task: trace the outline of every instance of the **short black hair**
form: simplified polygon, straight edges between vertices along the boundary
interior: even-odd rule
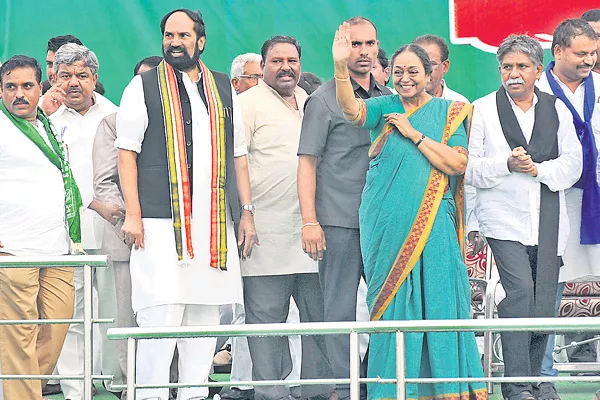
[[[563,48],[569,47],[573,39],[578,36],[584,35],[595,41],[598,40],[598,36],[590,25],[584,19],[567,19],[560,23],[553,33],[553,39],[551,49],[554,56],[555,48],[557,45]]]
[[[42,74],[41,68],[39,64],[35,58],[29,57],[25,55],[15,55],[10,58],[4,63],[0,67],[0,85],[3,81],[3,77],[11,72],[16,69],[21,68],[31,68],[35,70],[36,74],[36,80],[38,84],[41,82]]]
[[[305,90],[309,95],[313,93],[323,82],[314,74],[310,72],[302,72],[299,79],[298,84],[301,88]]]
[[[52,38],[48,40],[47,47],[47,51],[51,52],[56,53],[61,46],[68,43],[73,43],[84,46],[81,40],[74,36],[69,34],[70,35],[57,36]]]
[[[350,25],[356,25],[360,24],[365,23],[372,25],[376,32],[376,37],[377,35],[377,28],[373,22],[367,18],[362,16],[356,16],[351,18],[344,21]]]
[[[135,66],[133,72],[134,72],[134,76],[138,74],[140,69],[142,65],[146,65],[152,68],[153,68],[157,67],[162,60],[162,57],[158,56],[149,56],[139,61]]]
[[[448,60],[449,56],[449,49],[446,40],[442,37],[436,35],[430,34],[425,34],[414,39],[412,43],[419,45],[426,44],[433,44],[437,45],[440,51],[441,58],[441,62]]]
[[[385,51],[381,48],[379,48],[377,56],[378,61],[382,68],[383,69],[388,68],[389,66],[389,60]]]
[[[600,9],[593,9],[586,11],[581,17],[584,21],[589,22],[596,22],[600,21]]]
[[[432,67],[431,62],[428,55],[424,49],[420,46],[416,44],[412,43],[410,44],[406,44],[397,49],[393,55],[391,61],[393,66],[396,57],[400,54],[406,52],[411,52],[415,54],[421,61],[425,71],[425,75],[431,75],[432,71]]]
[[[187,9],[182,8],[171,11],[164,16],[161,21],[160,24],[161,33],[164,35],[166,23],[169,17],[173,14],[178,12],[182,12],[186,14],[194,23],[194,30],[196,34],[196,40],[206,36],[206,27],[202,15],[199,11],[194,11]]]
[[[106,92],[104,85],[99,81],[97,81],[96,84],[96,86],[94,90],[95,92],[100,94],[104,96]]]
[[[288,43],[294,45],[296,48],[298,53],[298,57],[301,58],[301,47],[296,38],[290,36],[278,35],[269,39],[264,42],[261,48],[261,54],[263,62],[267,61],[266,60],[266,56],[269,50],[277,44],[282,43]]]

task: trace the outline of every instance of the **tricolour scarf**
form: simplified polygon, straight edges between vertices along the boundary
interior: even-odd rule
[[[43,111],[38,107],[37,114],[37,118],[42,122],[49,140],[51,147],[47,144],[38,131],[30,122],[25,119],[15,116],[8,111],[3,101],[0,101],[0,109],[12,123],[32,141],[42,152],[49,160],[53,164],[61,171],[65,193],[65,215],[68,226],[69,236],[73,243],[75,250],[81,250],[81,235],[80,212],[82,205],[82,200],[79,189],[74,178],[68,161],[65,156],[65,152],[60,141],[56,137],[51,122]]]
[[[179,90],[174,69],[167,63],[162,61],[158,68],[159,87],[162,105],[165,129],[173,218],[173,225],[175,236],[176,249],[179,261],[184,264],[194,257],[192,242],[191,221],[191,212],[192,204],[189,175],[187,167],[188,163],[186,151],[185,136]],[[199,64],[203,81],[203,89],[208,106],[212,151],[210,211],[210,267],[226,270],[227,242],[226,232],[225,179],[225,135],[223,107],[212,72],[199,59]]]
[[[572,114],[575,128],[583,150],[583,172],[581,178],[574,186],[583,190],[582,210],[580,234],[580,244],[585,245],[600,244],[600,186],[598,185],[596,167],[598,160],[598,153],[591,122],[594,109],[595,91],[592,74],[583,80],[584,88],[584,116],[583,120],[551,73],[556,62],[552,61],[548,65],[545,72],[552,92],[566,104]]]

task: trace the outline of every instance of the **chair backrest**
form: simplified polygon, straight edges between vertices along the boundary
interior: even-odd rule
[[[563,297],[577,296],[578,297],[600,297],[600,282],[567,282],[563,293]]]
[[[467,267],[468,277],[473,278],[486,279],[487,257],[488,245],[487,247],[487,243],[480,252],[474,255],[471,255],[472,247],[467,241],[466,248],[465,263]]]

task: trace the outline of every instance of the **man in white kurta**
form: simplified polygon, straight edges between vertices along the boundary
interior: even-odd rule
[[[554,315],[552,301],[555,297],[560,259],[566,245],[569,228],[563,190],[570,188],[581,176],[582,156],[570,113],[562,101],[536,90],[534,84],[543,71],[543,51],[540,44],[525,35],[512,35],[504,40],[497,53],[503,86],[498,91],[476,100],[469,145],[469,159],[464,182],[476,188],[477,198],[475,210],[481,233],[486,237],[494,255],[506,297],[497,305],[500,318],[527,318]],[[535,376],[540,374],[547,336],[542,333],[502,332],[502,343],[506,377]],[[523,383],[506,382],[501,385],[504,398],[510,400],[536,400],[540,392],[556,394],[554,388]]]
[[[62,172],[30,137],[17,124],[21,122],[30,127],[43,143],[51,149],[52,143],[38,112],[37,105],[41,92],[41,69],[35,58],[19,55],[9,58],[0,70],[0,82],[2,86],[2,110],[0,114],[0,227],[0,258],[5,259],[15,256],[31,256],[48,257],[68,254],[70,242],[66,219],[65,188]],[[74,299],[73,268],[0,268],[0,320],[37,319],[68,319],[72,316]],[[51,374],[61,350],[68,326],[63,324],[55,325],[16,324],[0,326],[0,374],[28,375]],[[1,380],[0,385],[0,400],[27,399],[42,399],[42,386],[40,380]]]
[[[579,118],[584,119],[584,110],[586,91],[584,79],[588,78],[592,79],[595,95],[591,122],[596,148],[600,148],[600,105],[597,100],[600,95],[600,75],[590,71],[598,58],[594,53],[596,42],[593,37],[595,31],[582,20],[567,20],[560,24],[554,32],[554,42],[558,44],[553,50],[555,61],[554,67],[544,73],[537,84],[540,90],[556,95],[550,85],[548,74],[557,86],[561,89],[566,99],[572,106]],[[581,234],[583,188],[573,187],[565,191],[567,209],[570,225],[570,232],[563,258],[564,266],[560,269],[559,284],[557,293],[556,306],[557,314],[565,282],[572,281],[588,282],[600,280],[600,245],[581,244]],[[553,343],[549,343],[544,360],[542,375],[557,376],[558,372],[553,366]],[[591,334],[571,334],[566,338],[569,342],[588,339]],[[600,162],[596,161],[597,178],[600,175]]]
[[[570,234],[563,258],[564,264],[560,272],[560,282],[577,281],[587,282],[600,280],[600,244],[592,245],[580,245],[581,218],[583,190],[579,188],[574,187],[566,191],[566,201],[570,224]],[[572,79],[566,78],[573,75],[573,71],[577,71],[581,61],[563,58],[556,58],[554,68],[549,72],[558,84],[581,118],[584,118],[584,101],[585,95],[584,78],[591,74],[595,90],[594,109],[591,122],[597,149],[600,149],[600,103],[597,101],[600,95],[600,74],[592,73],[590,67],[584,75],[575,75]],[[597,56],[591,53],[597,50],[595,41],[584,34],[580,34],[572,40],[570,45],[565,48],[563,52],[575,52],[582,49],[588,52],[585,62],[594,66]],[[545,72],[536,85],[543,91],[553,94]],[[600,176],[599,170],[596,177]],[[597,161],[597,169],[600,164]]]
[[[256,210],[255,219],[257,230],[261,239],[261,246],[255,249],[251,257],[242,262],[246,323],[282,323],[286,321],[291,297],[293,297],[300,311],[300,320],[304,322],[323,321],[323,302],[319,281],[317,263],[302,252],[302,220],[297,191],[297,149],[300,135],[304,105],[307,95],[297,84],[300,73],[300,47],[293,37],[277,36],[263,43],[262,52],[263,82],[239,95],[248,150],[251,189]],[[288,339],[284,337],[261,338],[249,336],[248,341],[252,363],[252,377],[256,380],[278,380],[286,378],[292,369]],[[322,337],[302,336],[302,378],[323,378],[330,374]],[[293,399],[288,388],[281,386],[255,387],[255,400]],[[302,397],[328,395],[332,388],[308,386],[302,388]]]
[[[81,192],[84,209],[81,214],[82,234],[82,246],[89,253],[99,253],[101,238],[98,234],[102,233],[99,213],[111,214],[111,209],[117,212],[118,206],[111,207],[94,199],[93,184],[92,149],[96,131],[101,120],[106,116],[117,111],[117,107],[109,100],[94,91],[97,79],[98,61],[94,53],[85,47],[71,43],[62,46],[55,54],[54,69],[58,85],[52,87],[45,96],[57,100],[51,104],[59,107],[55,110],[48,110],[51,114],[50,119],[60,132],[77,183]],[[83,325],[74,323],[69,329],[62,352],[57,364],[57,373],[64,375],[83,375],[84,366]],[[93,303],[94,314],[106,318],[113,318],[116,314],[116,301],[112,269],[100,268],[94,272]],[[94,369],[95,373],[118,374],[118,364],[116,354],[115,343],[106,340],[106,328],[95,324],[94,329]],[[83,286],[83,269],[75,269],[75,286],[76,290],[74,318],[83,318],[84,291]],[[61,380],[60,384],[65,397],[71,400],[81,400],[83,396],[83,382],[75,380]],[[55,93],[58,86],[64,89],[65,96]]]
[[[191,233],[195,255],[185,267],[178,262],[172,218],[142,218],[140,203],[142,199],[141,184],[137,182],[139,164],[143,151],[147,151],[145,137],[150,122],[147,106],[161,100],[146,98],[143,76],[157,76],[156,68],[135,77],[124,91],[117,117],[117,138],[114,145],[119,149],[119,173],[127,210],[123,232],[135,241],[130,260],[132,287],[132,305],[139,327],[219,325],[219,305],[242,302],[241,280],[236,238],[230,208],[226,209],[227,256],[226,271],[211,267],[210,236],[212,144],[209,115],[199,90],[202,80],[208,78],[200,74],[197,58],[205,43],[204,22],[199,14],[188,10],[168,12],[161,24],[163,35],[163,55],[177,76],[182,107],[191,110],[191,118],[185,120],[185,125],[191,125],[191,139],[184,144],[193,150],[193,158],[187,161],[193,172]],[[208,379],[216,343],[216,338],[195,339],[167,339],[140,341],[138,345],[136,377],[137,383],[167,384],[169,380],[169,367],[176,344],[179,352],[179,382],[194,383]],[[249,205],[248,177],[241,166],[246,166],[246,150],[241,117],[235,94],[232,92],[233,152],[240,201]],[[178,398],[182,400],[207,398],[208,388],[186,388],[179,390]],[[137,399],[168,398],[168,389],[137,390]],[[239,230],[251,247],[254,240],[246,228],[254,226],[249,213],[242,217]],[[142,232],[133,229],[140,219]],[[230,89],[229,79],[223,74],[218,74],[224,77]],[[226,197],[226,202],[231,203],[234,199]]]

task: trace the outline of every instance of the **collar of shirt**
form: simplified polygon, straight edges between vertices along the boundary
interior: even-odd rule
[[[64,103],[59,107],[55,113],[58,116],[63,114],[68,113],[76,117],[79,116],[83,118],[89,114],[93,114],[95,110],[99,109],[100,107],[98,103],[97,92],[92,92],[93,103],[84,115],[81,114],[77,111],[71,108],[66,106]]]
[[[175,70],[176,76],[180,79],[186,79],[190,82],[194,84],[198,84],[198,83],[202,82],[203,77],[203,73],[201,69],[199,69],[199,76],[197,80],[196,81],[192,81],[188,74],[173,67],[174,72]]]
[[[375,80],[372,74],[370,74],[370,83],[368,91],[364,88],[351,77],[350,77],[352,85],[355,95],[362,99],[373,97],[374,93],[372,92],[377,91],[376,97],[383,94],[383,90],[381,85]]]
[[[299,97],[302,93],[303,89],[296,85],[294,89],[294,94],[297,103],[298,109],[295,108],[287,101],[273,88],[261,79],[259,79],[257,86],[263,90],[267,91],[273,95],[287,107],[293,111],[297,113],[302,110],[300,103],[301,98]]]
[[[583,118],[584,107],[585,89],[583,80],[573,93],[565,84],[564,84],[552,70],[550,70],[551,74],[556,81],[563,90],[568,100],[569,100],[582,118]]]
[[[534,92],[532,106],[528,110],[524,111],[518,106],[507,92],[506,93],[507,97],[519,124],[523,135],[528,143],[530,142],[535,122],[535,106],[538,101],[538,99]]]

